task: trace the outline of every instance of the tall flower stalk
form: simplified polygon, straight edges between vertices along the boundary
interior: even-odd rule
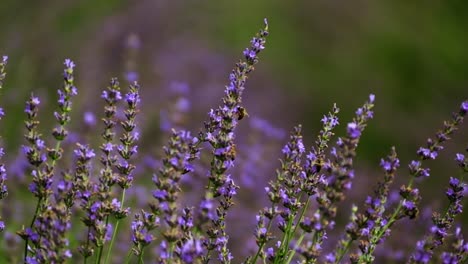
[[[117,184],[122,188],[121,197],[119,203],[119,209],[114,212],[113,216],[117,219],[114,228],[105,261],[106,264],[109,261],[115,239],[118,232],[120,221],[128,215],[129,211],[124,205],[126,190],[132,186],[133,180],[133,170],[135,169],[135,165],[131,163],[131,159],[137,154],[138,145],[135,143],[139,138],[139,133],[136,129],[137,125],[136,120],[137,113],[139,112],[140,96],[140,85],[135,80],[129,87],[129,92],[125,95],[124,99],[127,103],[127,107],[124,113],[126,120],[121,122],[121,125],[123,129],[123,134],[120,138],[121,143],[117,147],[117,151],[121,157],[121,161],[115,165],[120,175],[116,179]],[[108,216],[106,222],[109,222]]]
[[[318,208],[311,218],[307,220],[307,226],[309,226],[311,237],[305,248],[299,250],[305,258],[307,263],[315,263],[317,259],[321,254],[322,249],[322,245],[327,236],[327,230],[334,229],[338,204],[345,199],[345,193],[351,189],[354,175],[353,161],[356,155],[356,150],[358,146],[362,133],[366,127],[369,120],[373,118],[373,111],[375,95],[371,94],[367,102],[361,107],[357,109],[356,116],[351,122],[347,124],[346,136],[337,139],[336,146],[330,150],[331,160],[324,161],[323,168],[325,173],[323,183],[320,187],[315,199],[318,204]]]
[[[5,164],[1,163],[0,166],[0,200],[4,199],[8,194],[8,192],[6,184],[7,176],[6,171]],[[8,60],[8,56],[3,56],[1,61],[0,64],[0,91],[1,91],[3,87],[3,83],[6,76],[6,73],[5,68],[7,64]],[[0,234],[5,228],[5,224],[0,214]],[[5,114],[3,108],[0,108],[0,121],[4,116]],[[4,149],[0,147],[0,157],[1,159],[4,155]]]
[[[260,256],[265,262],[267,258],[271,261],[277,261],[290,262],[295,254],[295,250],[290,248],[290,242],[295,237],[298,230],[303,230],[301,237],[297,241],[295,248],[301,248],[301,243],[305,235],[310,232],[310,219],[306,217],[306,213],[310,204],[310,200],[317,192],[318,185],[322,179],[320,172],[325,159],[325,152],[328,147],[328,143],[334,134],[332,130],[339,124],[337,115],[340,109],[334,105],[333,109],[329,114],[324,116],[322,120],[323,126],[316,141],[316,146],[310,151],[305,160],[305,165],[302,164],[302,158],[305,148],[302,142],[301,127],[296,127],[291,134],[290,141],[285,146],[282,151],[284,156],[281,168],[277,173],[277,180],[270,183],[266,190],[272,206],[262,209],[257,217],[257,226],[255,234],[258,249],[255,255],[251,258],[247,259],[246,263],[256,263]],[[283,234],[283,239],[277,242],[278,248],[276,252],[272,247],[268,248],[267,253],[264,252],[264,246],[273,239],[271,229],[274,219],[280,217],[279,227]],[[279,209],[281,205],[284,209]]]
[[[365,205],[366,210],[363,212],[358,212],[358,208],[356,206],[353,212],[350,223],[346,224],[346,237],[340,240],[337,247],[333,252],[327,255],[326,261],[329,263],[340,263],[343,258],[350,248],[353,242],[361,238],[369,235],[369,231],[377,220],[383,217],[391,185],[395,177],[395,173],[400,164],[395,148],[392,146],[391,153],[385,159],[381,159],[380,165],[384,172],[384,179],[379,182],[375,190],[374,196],[369,196],[366,198]]]
[[[105,128],[102,134],[103,142],[100,147],[102,154],[100,158],[100,161],[103,167],[100,171],[99,183],[97,185],[97,189],[98,200],[103,201],[101,202],[109,201],[111,194],[111,188],[116,182],[116,176],[113,170],[117,158],[114,153],[115,146],[113,142],[115,135],[115,115],[117,111],[117,107],[116,104],[122,99],[119,82],[116,78],[112,78],[109,85],[106,90],[104,90],[101,96],[107,104],[104,107],[104,116],[102,119]],[[96,229],[96,226],[90,226],[88,230],[88,239],[85,247],[87,254],[85,255],[85,259],[91,255],[93,251],[89,244],[90,235],[93,228]],[[103,245],[98,247],[99,249],[99,256],[96,258],[100,260],[103,248]],[[108,227],[108,213],[106,213],[106,230]]]
[[[52,134],[56,142],[54,148],[46,148],[41,136],[37,131],[37,127],[40,122],[36,120],[37,114],[37,108],[40,102],[37,97],[32,96],[28,102],[25,111],[27,115],[26,127],[28,132],[25,136],[30,146],[23,147],[28,158],[29,162],[34,168],[31,173],[33,178],[31,183],[29,189],[38,200],[34,216],[28,229],[17,232],[25,241],[25,246],[24,261],[28,261],[28,245],[31,238],[41,237],[40,226],[35,226],[36,224],[40,225],[40,222],[36,223],[37,218],[43,219],[43,214],[50,209],[51,204],[50,197],[53,192],[52,187],[53,180],[56,163],[62,156],[61,142],[67,137],[68,133],[66,126],[70,121],[70,113],[72,109],[72,105],[71,98],[77,94],[77,89],[74,85],[74,79],[73,72],[75,65],[70,59],[66,59],[64,63],[65,67],[63,75],[64,80],[62,88],[58,90],[58,111],[54,112],[54,116],[59,126],[53,129]]]
[[[234,164],[236,156],[236,147],[234,143],[234,132],[239,120],[241,120],[247,113],[245,109],[241,104],[246,81],[249,73],[254,70],[254,66],[258,61],[258,54],[263,50],[268,34],[268,24],[265,18],[265,26],[251,41],[251,47],[244,49],[244,60],[239,61],[229,76],[229,83],[226,87],[225,91],[225,95],[222,100],[224,104],[209,112],[209,120],[205,125],[205,132],[200,134],[201,141],[209,143],[212,148],[212,157],[209,175],[209,180],[206,193],[201,205],[210,211],[209,222],[207,232],[208,238],[206,242],[208,250],[203,260],[206,264],[210,259],[210,252],[215,249],[218,254],[218,260],[222,263],[230,263],[233,257],[227,246],[229,238],[226,232],[226,220],[227,212],[233,204],[233,198],[238,188],[228,171]],[[213,212],[215,207],[216,200],[219,204]]]

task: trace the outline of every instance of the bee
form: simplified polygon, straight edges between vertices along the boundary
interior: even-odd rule
[[[230,149],[229,150],[227,154],[230,157],[234,157],[232,158],[236,157],[237,153],[237,148],[235,144],[232,144]]]
[[[243,107],[239,106],[238,109],[238,120],[242,120],[245,116],[249,116],[246,109]]]
[[[317,159],[312,163],[312,172],[315,173],[319,173],[324,165],[325,163],[325,161],[321,157]]]

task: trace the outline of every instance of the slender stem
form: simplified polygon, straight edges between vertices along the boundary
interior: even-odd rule
[[[285,228],[285,233],[283,237],[279,251],[274,260],[274,263],[282,263],[277,261],[281,261],[287,253],[289,245],[288,244],[290,233],[292,226],[294,218],[295,217],[290,216],[288,220],[288,223],[286,229]]]
[[[102,253],[103,255],[104,244],[103,244],[99,246],[98,255],[95,261],[96,264],[101,263]],[[108,226],[109,222],[109,216],[106,216],[106,227]]]
[[[310,201],[309,197],[308,196],[306,203],[302,209],[297,223],[291,235],[293,236],[295,233],[298,227],[300,222],[302,219],[305,213],[308,208]],[[287,259],[286,263],[290,263],[292,259],[295,254],[295,252],[296,251],[292,250],[289,255]],[[305,233],[301,234],[301,235],[296,243],[297,248],[301,243],[305,235]],[[289,245],[289,242],[288,243]]]
[[[347,240],[343,250],[336,259],[335,262],[335,264],[341,263],[341,261],[344,257],[345,255],[348,251],[351,245],[351,242],[355,240]]]
[[[291,251],[291,252],[288,257],[287,261],[284,263],[290,263],[295,254],[294,251]],[[305,233],[302,233],[300,237],[299,237],[297,241],[297,245],[300,245],[305,236]]]
[[[386,225],[381,229],[380,230],[377,235],[372,237],[370,245],[370,249],[368,253],[361,255],[360,260],[361,262],[365,259],[369,259],[372,254],[373,254],[375,247],[377,243],[390,227],[395,223],[396,219],[402,208],[405,201],[405,199],[400,201],[397,207],[394,211]],[[412,188],[413,179],[413,177],[408,184],[408,188]]]
[[[88,225],[88,230],[86,242],[86,249],[85,249],[86,251],[89,247],[89,235],[91,231],[91,227],[89,226]],[[84,256],[84,264],[86,264],[89,257],[90,256]]]
[[[171,264],[173,259],[173,254],[175,247],[175,242],[171,242],[169,243],[168,252],[168,259],[167,257],[168,264]]]
[[[138,261],[139,264],[145,263],[143,261],[143,247],[142,249],[139,256]]]
[[[131,258],[132,254],[132,250],[131,248],[127,254],[124,264],[128,264]]]
[[[114,242],[118,231],[120,220],[121,219],[117,219],[115,226],[109,246],[104,263],[107,264],[110,258],[110,254],[111,254]],[[121,209],[123,209],[124,202],[125,198],[126,189],[123,189],[121,199]]]
[[[39,198],[37,203],[34,215],[30,225],[30,228],[32,228],[38,213],[40,205],[41,205],[42,200],[43,199]],[[28,253],[28,248],[29,240],[30,239],[26,238],[24,252],[24,262],[26,262],[26,260]]]
[[[47,200],[43,201],[43,197],[40,197],[36,206],[36,209],[33,218],[31,222],[30,227],[32,230],[35,221],[37,217],[41,206],[42,206],[43,202],[47,203],[48,199],[48,197],[45,197],[45,199]],[[26,262],[26,260],[28,253],[28,249],[29,239],[26,239],[25,243],[24,262]],[[56,142],[55,151],[57,151],[60,149],[61,141],[58,141]],[[56,160],[52,160],[51,164],[52,170],[51,174],[52,173],[53,175],[53,170],[55,166]]]
[[[98,254],[95,260],[95,262],[96,264],[100,264],[101,262],[102,255],[103,249],[103,245],[99,247],[99,248]],[[107,225],[107,220],[106,223]]]
[[[299,224],[302,219],[305,213],[308,208],[310,201],[309,197],[308,196],[306,203],[302,209],[300,215],[299,220],[298,218],[298,222]],[[293,234],[295,233],[299,225],[297,224],[294,229],[292,233]]]
[[[262,245],[259,245],[258,249],[251,263],[254,264],[256,263],[256,261],[260,254],[263,248],[263,247],[266,243],[266,241],[265,241],[260,244]],[[271,220],[270,220],[267,227],[267,235],[271,227],[273,221]],[[275,203],[272,203],[272,207],[270,208],[274,208]],[[272,218],[273,220],[273,217]]]

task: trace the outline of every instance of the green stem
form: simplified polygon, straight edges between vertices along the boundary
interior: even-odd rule
[[[35,221],[37,217],[41,206],[42,206],[43,199],[42,197],[38,199],[38,203],[37,203],[35,212],[33,218],[31,222],[30,227],[32,230]],[[26,260],[28,253],[28,249],[29,239],[26,239],[24,253],[24,262],[26,262]],[[55,151],[57,151],[60,149],[61,141],[57,141],[55,148]],[[51,166],[52,168],[52,173],[55,166],[56,160],[52,160]],[[48,197],[45,197],[46,201],[44,202],[47,203],[47,201]]]
[[[39,213],[39,208],[41,204],[42,200],[43,199],[39,198],[37,203],[34,215],[30,225],[30,228],[32,228],[35,221],[37,217],[38,211]],[[25,242],[24,255],[24,262],[26,262],[26,260],[28,253],[28,249],[29,239],[27,238]]]
[[[378,232],[376,236],[373,236],[370,242],[370,249],[368,253],[361,255],[359,263],[363,263],[371,257],[375,249],[375,246],[377,243],[385,233],[393,224],[396,220],[397,215],[399,214],[403,205],[403,203],[407,200],[404,200],[400,201],[397,207],[394,211],[387,224]],[[411,188],[413,181],[411,178],[408,188]]]
[[[101,262],[102,255],[103,249],[104,246],[102,246],[104,245],[100,246],[98,250],[98,254],[95,260],[95,262],[96,264],[100,264]],[[106,227],[107,225],[107,220],[106,222]]]
[[[132,254],[132,250],[131,248],[127,254],[124,264],[128,264],[131,258]]]
[[[251,263],[251,264],[255,264],[258,257],[259,257],[261,250],[262,252],[263,247],[266,243],[266,241],[264,242],[260,245],[259,246],[258,250],[257,250],[256,254],[253,259]],[[267,227],[267,235],[271,227],[273,221],[271,220],[270,220]],[[272,209],[274,205],[273,203],[272,207]]]
[[[104,263],[107,264],[110,258],[110,255],[112,251],[113,245],[115,241],[116,236],[118,231],[120,220],[121,219],[117,219],[115,226],[109,246]],[[125,197],[126,189],[123,189],[121,199],[121,209],[123,209]]]
[[[100,244],[98,251],[98,255],[95,260],[95,263],[97,264],[101,263],[102,253],[103,255],[104,244],[102,244],[101,246]],[[108,226],[109,220],[109,216],[110,215],[106,216],[106,227]]]
[[[293,250],[289,255],[287,260],[286,263],[290,263],[295,254]],[[303,232],[297,241],[297,245],[300,245],[305,236],[305,232],[304,234]]]
[[[336,264],[340,263],[343,258],[348,251],[351,245],[351,242],[355,240],[347,240],[345,245],[342,251],[343,252],[340,252],[335,261],[335,264]]]
[[[277,261],[282,261],[283,257],[287,254],[288,248],[289,246],[287,242],[289,239],[290,231],[293,223],[294,217],[290,216],[288,220],[287,226],[285,230],[285,233],[282,240],[280,249],[279,250],[274,260],[274,264],[281,263],[283,262],[279,262]]]
[[[294,228],[293,232],[291,233],[291,237],[295,234],[300,222],[302,219],[305,213],[308,208],[310,200],[308,196],[306,203],[303,207],[301,211],[300,216],[296,225]],[[292,259],[295,254],[295,251],[291,251],[287,259],[286,263],[290,263]],[[302,233],[296,244],[296,246],[300,246],[301,243],[304,237],[304,233]],[[288,243],[289,245],[289,240]]]
[[[86,251],[89,247],[89,241],[90,243],[89,239],[89,236],[91,227],[89,226],[88,225],[88,230],[86,242]],[[84,264],[86,264],[89,257],[88,256],[84,256]]]
[[[138,260],[138,264],[140,264],[144,263],[143,260],[143,247],[142,249],[139,256]]]
[[[175,242],[170,242],[168,248],[168,259],[167,257],[168,264],[171,264],[173,259],[173,253],[175,249]]]
[[[306,203],[303,207],[301,211],[300,216],[297,223],[301,223],[300,222],[302,219],[305,213],[308,208],[310,201],[310,200],[308,196]],[[294,229],[292,233],[293,236],[297,230],[297,229],[299,225],[300,224],[297,224]]]

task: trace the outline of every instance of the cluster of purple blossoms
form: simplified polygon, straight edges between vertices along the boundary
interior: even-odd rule
[[[37,237],[38,241],[54,235],[54,229],[50,228],[46,228],[42,229],[41,219],[47,219],[49,216],[44,215],[52,212],[56,215],[69,215],[68,209],[62,207],[60,203],[53,203],[50,196],[54,193],[52,187],[57,161],[62,157],[63,151],[61,144],[68,134],[66,126],[70,121],[70,113],[72,109],[72,105],[71,98],[77,94],[77,89],[74,85],[74,79],[73,72],[75,65],[73,61],[66,59],[64,63],[65,67],[63,74],[64,79],[62,88],[58,90],[58,111],[54,112],[58,126],[52,130],[52,135],[56,141],[55,148],[48,148],[45,144],[37,130],[39,122],[37,118],[39,99],[32,95],[26,105],[25,112],[27,115],[27,119],[25,123],[27,131],[25,137],[30,145],[24,147],[24,151],[31,166],[33,166],[31,173],[33,180],[28,189],[38,198],[35,214],[29,228],[17,232],[26,241],[25,246],[24,260],[27,261],[29,251],[33,252],[33,257],[36,251],[40,250],[40,245],[33,241],[31,250],[29,249],[28,244],[32,237]],[[59,216],[58,222],[62,221],[65,226],[68,220],[66,218]],[[65,230],[59,235],[63,237],[66,230]]]
[[[359,240],[359,249],[366,252],[369,241],[372,237],[372,230],[375,230],[374,226],[384,226],[388,223],[383,216],[387,202],[390,187],[395,177],[395,173],[400,165],[395,148],[392,147],[390,155],[388,155],[386,159],[381,159],[380,165],[384,172],[384,179],[377,184],[374,196],[367,196],[364,206],[365,206],[365,211],[361,212],[355,206],[351,217],[351,221],[346,225],[346,230],[345,238],[341,239],[338,244],[333,253],[328,254],[327,263],[339,263],[345,256],[354,241]],[[350,258],[353,263],[358,259],[359,254],[351,254]]]
[[[205,131],[199,134],[202,142],[206,142],[213,148],[212,153],[212,159],[209,174],[209,179],[208,188],[204,198],[202,204],[211,206],[216,203],[219,203],[215,210],[215,217],[208,218],[208,222],[206,227],[208,239],[204,242],[207,244],[208,252],[203,260],[206,262],[210,260],[210,251],[214,249],[218,254],[218,259],[223,263],[230,263],[233,257],[227,246],[229,238],[226,232],[226,220],[227,212],[234,203],[233,200],[234,196],[237,192],[238,187],[228,172],[229,169],[233,167],[236,156],[236,145],[234,144],[235,130],[239,120],[243,119],[247,114],[246,110],[241,104],[245,83],[250,72],[254,69],[254,65],[258,62],[258,54],[263,50],[268,34],[268,25],[265,18],[265,28],[261,30],[251,41],[251,46],[244,51],[245,60],[238,62],[229,76],[229,83],[226,87],[223,99],[223,105],[214,110],[212,109],[209,114],[209,121],[205,123]],[[214,213],[208,211],[212,217]]]
[[[450,246],[451,251],[447,251],[443,252],[440,256],[440,263],[447,264],[453,264],[466,263],[467,260],[468,262],[468,242],[463,236],[462,231],[460,227],[456,227],[453,241]]]
[[[421,199],[419,188],[414,188],[413,185],[415,179],[422,176],[429,177],[429,168],[422,168],[422,161],[427,160],[435,159],[443,148],[442,143],[450,139],[450,136],[457,130],[459,125],[463,122],[465,116],[468,111],[468,102],[464,101],[461,105],[458,112],[454,113],[450,121],[444,122],[444,126],[442,130],[436,133],[436,139],[427,139],[427,150],[421,147],[417,152],[419,159],[411,161],[408,167],[411,177],[408,185],[401,185],[399,193],[401,198],[399,203],[390,215],[381,218],[382,225],[376,225],[370,230],[371,235],[369,240],[365,242],[365,247],[360,248],[360,254],[353,255],[352,261],[369,263],[375,260],[374,252],[378,244],[382,242],[384,238],[388,236],[391,228],[396,221],[406,217],[413,219],[417,217],[419,212],[418,205]]]
[[[181,212],[179,208],[178,199],[179,193],[181,189],[179,183],[183,175],[193,171],[194,169],[191,162],[199,157],[198,138],[191,136],[190,132],[173,130],[169,142],[168,146],[164,147],[163,167],[153,177],[153,182],[157,188],[153,192],[153,197],[157,202],[150,205],[151,213],[143,212],[137,214],[132,226],[134,247],[134,251],[137,256],[142,256],[144,248],[155,239],[150,233],[154,228],[165,227],[159,231],[163,234],[164,240],[161,249],[162,259],[171,259],[175,258],[174,251],[176,245],[179,245],[190,238],[193,240],[191,230],[193,226],[192,209],[186,208]],[[185,254],[179,254],[180,257]]]
[[[284,246],[275,251],[271,247],[270,251],[274,252],[272,256],[275,259],[284,259],[288,257],[289,249],[290,235],[286,233],[292,228],[293,222],[299,212],[299,209],[304,207],[305,203],[301,201],[300,194],[301,190],[299,187],[301,180],[305,178],[305,172],[302,165],[302,159],[305,149],[302,139],[301,130],[301,126],[296,126],[291,134],[289,142],[282,148],[283,157],[282,166],[278,173],[276,181],[270,182],[270,186],[265,188],[268,196],[272,204],[271,208],[266,208],[260,212],[260,216],[258,220],[263,220],[257,222],[257,230],[261,231],[265,224],[263,218],[267,218],[270,222],[269,226],[273,220],[277,220],[279,229],[285,234],[283,240],[277,242]],[[261,233],[257,238],[257,244],[259,244],[259,250],[267,242],[272,239],[271,235],[267,236],[267,232],[271,231],[267,229]]]
[[[373,116],[373,111],[375,96],[371,94],[368,101],[361,107],[357,109],[355,118],[347,126],[347,135],[338,139],[335,147],[332,147],[330,152],[331,160],[324,160],[323,167],[325,173],[323,183],[316,197],[316,201],[318,205],[317,215],[320,216],[314,225],[321,228],[316,230],[313,235],[313,247],[311,248],[314,252],[311,260],[315,262],[321,252],[323,242],[326,238],[327,234],[326,229],[334,229],[337,209],[338,204],[345,199],[345,192],[351,189],[352,181],[354,177],[353,160],[356,155],[356,150],[362,133],[366,127],[368,122]]]
[[[104,130],[102,134],[103,141],[100,146],[100,149],[102,153],[100,157],[100,162],[103,167],[100,171],[100,174],[98,187],[99,199],[103,201],[110,200],[110,195],[111,189],[117,182],[117,173],[114,172],[118,158],[115,151],[116,147],[114,140],[116,136],[115,127],[117,123],[116,115],[117,111],[117,105],[122,99],[120,88],[120,84],[116,78],[112,78],[109,85],[106,90],[103,91],[101,96],[104,100],[106,104],[104,107],[104,116],[102,119],[104,126]]]
[[[70,249],[68,248],[69,244],[66,234],[71,227],[70,213],[66,207],[62,204],[48,207],[34,220],[33,228],[27,228],[25,232],[30,240],[32,248],[29,255],[25,258],[25,263],[31,264],[36,263],[63,263],[72,256]]]
[[[137,147],[136,142],[139,137],[139,133],[135,130],[136,126],[136,116],[139,111],[138,107],[140,102],[139,85],[135,82],[129,85],[129,91],[123,99],[120,90],[120,84],[116,78],[112,78],[108,87],[103,92],[101,96],[106,103],[103,120],[104,126],[104,131],[102,134],[103,141],[100,147],[102,153],[100,160],[103,167],[100,171],[99,183],[94,185],[89,186],[89,197],[86,197],[86,202],[82,203],[87,214],[84,222],[88,229],[87,241],[81,246],[81,253],[87,258],[93,255],[96,247],[97,251],[97,259],[101,259],[104,250],[104,246],[106,242],[110,241],[105,261],[109,261],[114,242],[116,237],[121,219],[125,218],[129,213],[130,208],[124,208],[125,191],[131,187],[133,179],[132,173],[136,166],[129,162],[133,156],[137,153]],[[116,114],[118,110],[117,105],[122,99],[128,104],[124,112],[125,120],[120,122],[123,132],[119,139],[121,144],[117,145],[114,141],[116,136],[115,129],[117,122]],[[121,199],[114,197],[112,188],[116,183],[122,188]],[[111,222],[111,216],[116,219],[115,226]]]
[[[449,183],[449,187],[446,192],[446,195],[449,201],[449,204],[445,214],[434,213],[432,217],[433,224],[430,228],[429,235],[422,240],[418,241],[415,253],[411,256],[410,261],[412,263],[428,263],[432,257],[435,249],[441,246],[448,235],[457,215],[462,214],[462,201],[466,187],[466,185],[458,178],[451,177]],[[465,158],[463,154],[458,153],[456,156],[456,160],[462,169],[466,173],[464,169],[468,163],[468,159]]]
[[[265,189],[272,205],[261,210],[257,216],[257,224],[255,233],[256,241],[258,247],[257,252],[254,256],[247,259],[246,263],[255,263],[260,256],[264,261],[269,260],[276,263],[280,263],[291,259],[296,251],[307,259],[317,258],[320,246],[314,243],[301,244],[303,237],[297,240],[295,247],[290,246],[296,233],[299,229],[308,234],[318,232],[322,230],[319,214],[314,214],[312,218],[305,215],[312,197],[317,194],[318,188],[323,181],[323,177],[320,172],[325,160],[325,151],[328,147],[328,143],[334,134],[332,130],[338,125],[337,115],[339,111],[335,104],[332,111],[322,119],[323,127],[316,141],[316,146],[306,155],[304,164],[303,157],[306,151],[302,139],[301,126],[296,126],[291,134],[289,142],[282,149],[283,159],[275,181],[270,182],[270,186]],[[274,241],[272,226],[275,220],[282,235],[282,239]],[[275,248],[270,242],[276,243]]]

